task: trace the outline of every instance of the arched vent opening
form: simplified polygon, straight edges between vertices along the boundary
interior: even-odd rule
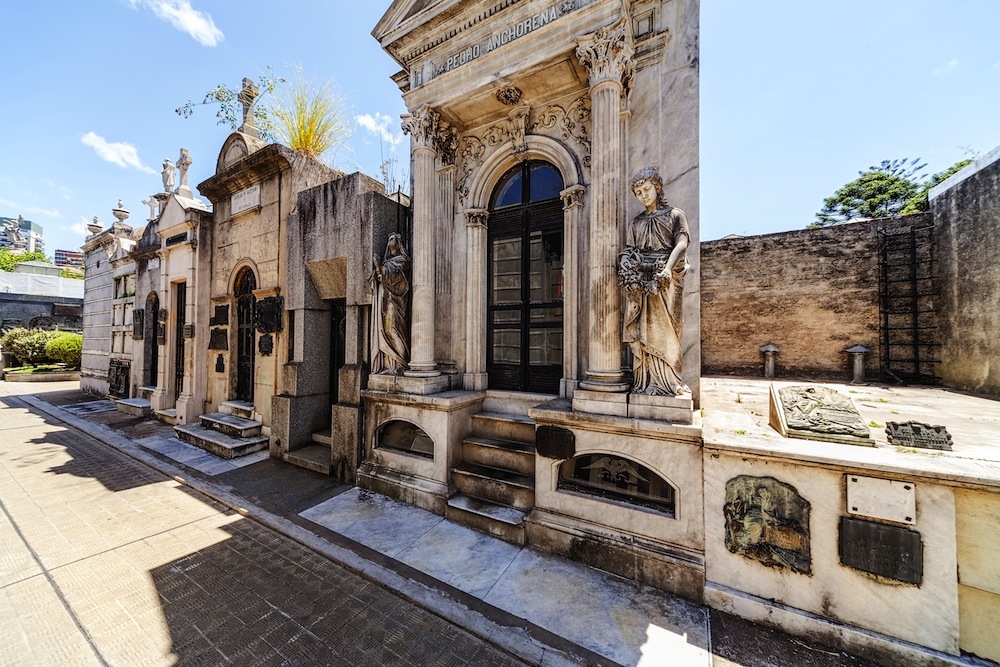
[[[398,450],[430,459],[434,459],[434,443],[424,430],[412,423],[400,420],[392,420],[381,426],[376,434],[376,446]]]
[[[594,496],[601,499],[626,503],[666,514],[672,517],[676,514],[675,498],[677,493],[672,485],[647,467],[628,459],[607,454],[586,454],[565,461],[560,467],[558,489]]]

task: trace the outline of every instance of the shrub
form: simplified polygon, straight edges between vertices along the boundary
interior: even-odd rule
[[[82,356],[82,335],[74,333],[66,332],[58,335],[47,343],[45,347],[45,354],[49,357],[55,360],[63,363],[72,368],[79,368]]]
[[[18,327],[7,330],[0,338],[0,347],[2,347],[4,352],[8,353],[16,359],[17,365],[21,365],[22,361],[17,351],[21,340],[32,334],[31,331],[23,327]]]
[[[48,331],[37,329],[30,331],[27,335],[16,338],[10,350],[21,363],[27,365],[36,365],[51,360],[46,354],[45,350],[47,343],[62,334],[58,331]]]

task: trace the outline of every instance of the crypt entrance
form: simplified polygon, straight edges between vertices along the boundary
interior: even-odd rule
[[[255,334],[255,321],[256,299],[253,292],[256,288],[256,278],[251,267],[243,267],[236,277],[233,292],[237,306],[236,385],[234,399],[252,403],[254,398]]]
[[[563,203],[559,193],[563,190],[563,179],[555,167],[547,162],[531,160],[520,163],[506,172],[495,187],[490,199],[487,263],[488,278],[487,329],[487,370],[490,389],[557,394],[563,373]]]

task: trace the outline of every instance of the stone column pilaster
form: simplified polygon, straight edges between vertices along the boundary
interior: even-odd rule
[[[613,392],[626,391],[621,364],[621,323],[620,298],[616,269],[620,240],[621,199],[625,190],[623,140],[621,117],[621,100],[631,80],[633,45],[628,23],[623,19],[613,26],[599,29],[592,34],[578,40],[577,55],[588,70],[591,102],[592,142],[588,277],[591,286],[589,312],[591,325],[586,380],[580,383],[581,388],[594,391]]]
[[[437,139],[441,116],[427,104],[403,117],[403,131],[411,135],[413,160],[413,236],[411,306],[411,357],[409,365],[404,375],[412,377],[433,377],[439,375],[434,357],[435,289],[435,212]]]
[[[436,202],[437,234],[437,258],[435,296],[437,329],[435,355],[443,374],[457,375],[454,345],[456,316],[454,311],[452,294],[453,274],[453,229],[455,222],[455,151],[457,147],[457,135],[447,122],[441,121],[438,133],[438,145],[440,161],[437,171],[437,198]]]
[[[585,186],[577,184],[567,188],[560,193],[563,202],[564,220],[564,259],[563,292],[565,296],[563,312],[563,375],[560,388],[560,397],[571,398],[579,382],[578,345],[580,327],[579,316],[580,292],[579,279],[580,271],[579,260],[580,244],[579,231],[584,225],[583,217]]]
[[[466,366],[462,386],[467,390],[479,391],[486,389],[487,383],[485,343],[487,322],[486,307],[486,289],[484,284],[487,260],[487,224],[489,213],[484,209],[469,209],[465,211],[467,236],[466,317]]]

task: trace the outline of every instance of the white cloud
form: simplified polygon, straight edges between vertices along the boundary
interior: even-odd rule
[[[142,163],[134,146],[123,142],[109,142],[104,138],[91,131],[84,135],[81,140],[83,144],[92,147],[100,158],[126,169],[131,167],[148,174],[157,174],[154,170]]]
[[[64,199],[69,200],[71,197],[72,192],[69,188],[60,185],[56,183],[50,179],[46,179],[45,184],[53,189]]]
[[[0,198],[0,205],[13,209],[9,217],[13,217],[17,215],[38,215],[53,218],[57,218],[61,217],[61,213],[55,209],[49,209],[32,206],[24,206],[18,203],[8,199]]]
[[[959,63],[958,59],[953,59],[946,64],[941,66],[934,69],[931,75],[935,77],[947,75],[953,71],[958,67]]]
[[[368,114],[360,115],[355,118],[357,124],[361,126],[371,134],[377,136],[383,141],[387,143],[393,148],[397,146],[403,141],[404,137],[402,131],[394,133],[390,130],[390,124],[393,124],[393,119],[389,116],[376,112],[374,116]]]
[[[85,237],[90,235],[92,233],[87,229],[87,225],[91,223],[91,219],[89,219],[85,216],[80,216],[79,221],[76,223],[62,226],[63,229],[76,235]]]
[[[224,34],[215,24],[210,14],[194,9],[188,0],[128,0],[131,6],[136,9],[140,5],[146,7],[162,20],[170,24],[179,31],[186,33],[200,44],[209,47],[214,47],[224,39]]]

